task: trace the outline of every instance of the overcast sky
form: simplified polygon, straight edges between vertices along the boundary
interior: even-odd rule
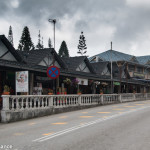
[[[13,30],[13,36],[14,40],[15,48],[17,48],[24,26],[28,26],[29,28],[32,40],[36,46],[38,39],[38,33],[40,29],[41,35],[44,39],[44,46],[47,47],[48,43],[48,38],[50,37],[53,43],[53,25],[47,21],[49,18],[53,19],[54,17],[57,21],[56,26],[56,51],[58,51],[63,40],[66,41],[69,50],[70,56],[78,56],[77,52],[77,48],[79,37],[82,30],[85,36],[87,47],[87,55],[92,56],[110,49],[110,42],[113,41],[113,49],[118,51],[123,52],[134,55],[150,55],[150,0],[0,0],[0,34],[5,34],[6,38],[8,35],[9,26],[11,25]]]

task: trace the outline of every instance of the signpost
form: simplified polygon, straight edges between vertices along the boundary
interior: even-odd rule
[[[52,79],[55,79],[59,77],[60,73],[60,71],[58,67],[54,66],[50,66],[47,70],[47,76]]]
[[[60,69],[58,67],[54,66],[50,66],[49,68],[48,66],[47,72],[47,76],[52,79],[53,79],[57,79],[59,77],[60,73]],[[54,84],[55,84],[54,80],[53,81],[53,91],[55,91],[55,87]]]

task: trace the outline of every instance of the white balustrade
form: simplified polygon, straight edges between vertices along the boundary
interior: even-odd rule
[[[119,96],[118,94],[104,94],[103,97],[103,104],[107,104],[119,102],[120,101]]]
[[[135,100],[135,94],[133,93],[125,93],[121,94],[121,100],[122,102],[133,101]]]
[[[122,94],[102,94],[104,95],[96,94],[92,94],[72,95],[3,95],[3,110],[6,111],[18,111],[34,109],[38,109],[51,108],[51,107],[56,108],[62,108],[66,107],[90,105],[103,104],[108,104],[122,102],[138,100],[143,100],[150,99],[150,93],[139,93],[133,94],[135,93],[126,93]]]

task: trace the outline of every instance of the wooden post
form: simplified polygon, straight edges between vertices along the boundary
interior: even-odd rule
[[[33,73],[29,73],[29,88],[30,86],[29,90],[30,90],[28,94],[26,95],[30,94],[31,96],[33,92],[34,80],[34,74]]]

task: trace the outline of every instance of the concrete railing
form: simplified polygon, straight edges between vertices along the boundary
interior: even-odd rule
[[[8,122],[12,119],[9,118],[16,118],[17,121],[17,116],[13,115],[18,115],[19,111],[22,114],[19,114],[20,119],[21,121],[21,116],[23,116],[23,119],[30,118],[47,115],[50,114],[55,113],[59,108],[59,111],[63,112],[63,109],[68,109],[73,110],[71,109],[79,107],[81,108],[85,106],[86,107],[94,105],[99,105],[116,103],[123,102],[141,100],[145,100],[150,99],[150,94],[148,93],[140,93],[134,94],[130,93],[127,93],[123,94],[102,94],[104,95],[97,94],[93,94],[73,95],[4,95],[2,96],[3,100],[3,107],[1,113],[2,122]],[[25,113],[26,114],[28,115],[26,117]]]
[[[146,93],[138,93],[134,94],[130,93],[126,93],[122,94],[106,94],[100,95],[100,94],[74,95],[18,95],[20,96],[14,95],[4,95],[2,96],[3,100],[3,110],[12,110],[10,111],[19,110],[25,110],[41,108],[45,108],[54,107],[58,108],[64,107],[89,105],[102,104],[106,104],[113,103],[130,101],[139,100],[143,100],[150,99],[150,94]]]

